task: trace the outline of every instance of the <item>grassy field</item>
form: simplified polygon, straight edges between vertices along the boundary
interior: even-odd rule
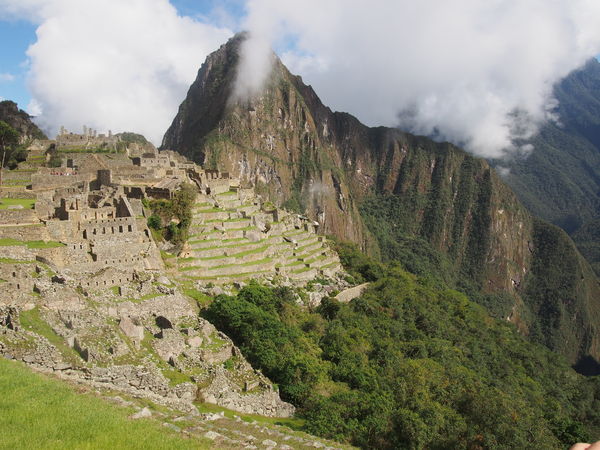
[[[134,422],[126,417],[134,411],[108,404],[103,400],[88,394],[76,393],[74,389],[66,384],[32,372],[21,364],[0,358],[0,448],[21,449],[171,449],[188,449],[209,448],[207,443],[194,439],[185,439],[151,419],[143,419]]]
[[[32,209],[35,203],[35,199],[18,199],[6,198],[2,198],[0,201],[0,209],[6,209],[10,206],[20,205],[25,209]]]
[[[40,240],[30,241],[22,241],[11,238],[0,238],[0,246],[26,246],[31,249],[37,249],[50,248],[63,247],[64,244],[54,241],[44,241]]]

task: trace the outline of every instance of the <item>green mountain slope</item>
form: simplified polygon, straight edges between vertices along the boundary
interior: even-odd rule
[[[555,88],[555,96],[559,102],[557,113],[559,123],[548,123],[531,142],[534,146],[533,152],[527,157],[508,162],[498,162],[510,168],[510,174],[505,177],[506,182],[512,187],[523,202],[535,215],[556,224],[571,234],[578,247],[596,270],[600,270],[600,254],[594,249],[600,242],[589,238],[599,233],[596,219],[600,218],[600,63],[594,58],[581,69],[572,73]]]
[[[6,122],[18,132],[20,137],[20,143],[24,143],[33,139],[47,139],[46,135],[31,121],[31,117],[24,111],[19,109],[15,102],[8,100],[0,101],[0,120]]]
[[[576,263],[565,268],[575,279],[567,294],[544,296],[546,291],[526,288],[541,254],[536,248],[536,222],[486,161],[474,157],[447,143],[440,143],[385,127],[368,128],[349,114],[333,112],[322,103],[312,88],[295,76],[274,56],[274,67],[265,89],[254,98],[236,101],[231,100],[240,43],[245,36],[238,35],[207,58],[163,141],[163,147],[173,149],[208,166],[218,167],[256,186],[257,191],[277,204],[293,208],[319,222],[324,232],[355,243],[388,261],[398,261],[411,270],[471,294],[496,316],[511,319],[525,334],[536,328],[541,320],[539,303],[550,302],[558,313],[549,326],[543,328],[550,338],[540,339],[575,363],[583,358],[600,359],[600,289],[594,276],[579,277],[580,271],[590,271],[566,235],[559,236],[565,247],[573,251]]]
[[[269,289],[256,285],[247,286],[235,297],[219,296],[205,313],[207,318],[232,337],[247,358],[279,384],[281,395],[296,405],[310,432],[369,448],[564,448],[577,441],[589,439],[599,431],[600,384],[597,377],[586,378],[574,372],[562,357],[526,340],[504,321],[491,319],[484,309],[457,292],[438,288],[397,268],[382,267],[347,248],[341,255],[344,262],[352,261],[350,272],[370,278],[378,271],[379,277],[361,297],[345,304],[326,298],[314,312],[301,308],[286,289]]]

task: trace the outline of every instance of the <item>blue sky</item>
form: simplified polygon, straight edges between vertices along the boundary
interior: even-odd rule
[[[13,21],[0,21],[0,41],[7,44],[0,46],[0,97],[12,100],[17,102],[21,108],[25,108],[31,99],[26,87],[25,80],[26,67],[27,63],[26,50],[36,39],[35,31],[36,27],[31,23],[21,20],[15,20]],[[8,75],[15,78],[10,80]]]

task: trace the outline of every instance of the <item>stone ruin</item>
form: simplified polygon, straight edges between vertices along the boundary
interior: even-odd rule
[[[80,149],[103,148],[108,148],[116,150],[116,145],[119,141],[118,137],[112,135],[112,133],[109,129],[108,134],[98,134],[97,131],[84,125],[82,134],[75,133],[67,131],[64,126],[61,126],[59,133],[56,138],[55,143],[57,149]]]
[[[241,188],[239,181],[228,174],[202,168],[171,152],[142,152],[138,154],[66,153],[62,168],[36,167],[32,158],[23,167],[32,167],[31,183],[17,191],[3,191],[0,196],[28,196],[36,201],[34,209],[0,210],[0,237],[7,245],[0,246],[0,352],[57,375],[124,392],[184,410],[195,410],[192,401],[199,399],[242,412],[285,417],[292,415],[295,408],[282,401],[269,380],[250,366],[230,340],[198,315],[197,302],[182,294],[178,285],[202,290],[205,285],[238,283],[255,278],[303,285],[316,277],[337,277],[342,270],[338,258],[318,232],[319,224],[297,214],[291,214],[264,201],[250,188]],[[166,265],[148,227],[143,199],[170,199],[184,182],[198,189],[189,240],[178,254],[168,258]],[[88,130],[88,138],[96,134]]]

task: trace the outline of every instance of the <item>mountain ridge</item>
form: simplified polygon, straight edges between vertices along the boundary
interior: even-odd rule
[[[535,224],[532,217],[486,161],[473,157],[448,143],[438,143],[394,129],[365,126],[348,113],[333,112],[321,102],[314,90],[295,76],[276,58],[271,75],[263,91],[255,97],[235,102],[229,101],[235,81],[239,47],[245,36],[237,35],[206,59],[163,140],[163,148],[171,148],[207,166],[217,166],[256,186],[257,191],[275,202],[307,215],[320,223],[326,233],[358,243],[369,252],[391,260],[397,259],[393,248],[414,239],[431,248],[432,259],[447,258],[452,286],[468,286],[464,290],[483,295],[491,312],[497,316],[505,314],[525,333],[547,322],[542,328],[552,335],[552,348],[564,354],[573,363],[590,354],[597,360],[600,356],[600,339],[594,323],[600,309],[598,284],[579,255],[574,256],[578,266],[569,269],[580,276],[567,297],[547,299],[544,293],[525,289],[533,265]],[[537,317],[540,305],[552,304],[556,313],[550,322]],[[567,304],[576,304],[579,311],[586,311],[584,328],[578,325],[578,317]],[[573,249],[567,237],[559,233],[558,240],[566,240],[566,248]],[[383,213],[383,217],[364,212],[366,208]],[[378,226],[385,226],[394,233],[378,232]],[[528,292],[537,292],[535,300],[530,299]]]
[[[600,157],[600,62],[593,58],[585,66],[575,71],[554,87],[554,95],[559,102],[555,112],[558,120],[549,122],[542,127],[539,133],[529,143],[534,147],[530,154],[519,156],[509,161],[492,161],[492,165],[502,165],[510,170],[504,178],[534,215],[558,225],[570,234],[581,252],[593,266],[596,272],[600,274],[600,256],[597,250],[600,241],[591,237],[598,234],[600,213]]]

